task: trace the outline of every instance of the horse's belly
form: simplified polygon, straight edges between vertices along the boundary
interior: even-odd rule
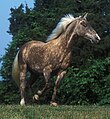
[[[29,65],[28,65],[30,70],[32,70],[32,71],[40,73],[43,72],[43,66],[38,64],[31,64]]]

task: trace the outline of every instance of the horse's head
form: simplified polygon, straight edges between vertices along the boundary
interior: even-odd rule
[[[75,29],[76,34],[79,36],[81,36],[87,39],[89,39],[92,43],[95,42],[99,42],[100,41],[100,37],[99,36],[93,28],[91,27],[86,18],[87,16],[87,14],[85,14],[85,15],[78,18],[77,19],[77,23]]]

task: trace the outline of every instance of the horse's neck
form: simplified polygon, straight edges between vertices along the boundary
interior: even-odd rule
[[[75,21],[71,23],[67,28],[65,32],[65,38],[66,46],[69,50],[70,49],[73,47],[73,43],[74,41],[77,37],[77,35],[75,29],[77,21]]]
[[[54,46],[60,48],[58,49],[63,49],[68,51],[69,52],[73,51],[72,50],[74,39],[78,38],[77,37],[77,36],[74,29],[75,29],[76,24],[76,20],[75,22],[73,22],[69,25],[64,33],[63,33],[57,38],[51,41],[50,40],[50,44],[56,45]]]
[[[76,32],[70,31],[66,32],[64,32],[66,33],[59,37],[59,39],[55,42],[59,42],[60,46],[63,48],[69,50],[67,51],[72,51],[72,49],[74,41],[77,37],[78,36],[74,33]]]

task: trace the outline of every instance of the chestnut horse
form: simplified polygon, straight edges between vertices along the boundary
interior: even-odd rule
[[[87,14],[74,18],[71,14],[64,16],[60,21],[56,27],[52,32],[52,33],[48,38],[46,43],[39,41],[32,41],[28,42],[21,47],[15,58],[13,65],[12,75],[18,86],[19,86],[21,95],[21,99],[20,103],[21,105],[25,105],[26,98],[25,94],[26,90],[25,91],[26,87],[30,88],[31,86],[35,81],[31,77],[30,80],[26,81],[26,75],[27,71],[31,73],[29,74],[43,74],[45,81],[45,85],[43,89],[38,91],[34,96],[34,97],[37,101],[41,95],[49,88],[50,84],[50,79],[52,75],[52,73],[57,72],[56,74],[57,78],[55,82],[54,91],[52,97],[51,104],[55,106],[57,105],[57,102],[55,100],[58,87],[59,83],[66,73],[66,69],[67,69],[71,61],[72,53],[72,49],[74,40],[80,38],[78,37],[82,37],[89,40],[93,43],[94,42],[99,42],[100,38],[94,29],[91,27],[86,18],[87,16]]]

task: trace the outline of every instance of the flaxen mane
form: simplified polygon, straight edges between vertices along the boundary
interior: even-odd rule
[[[64,32],[66,28],[68,24],[69,24],[77,18],[72,17],[74,16],[70,14],[66,15],[65,15],[60,21],[57,25],[56,27],[48,37],[46,41],[47,41],[47,42],[56,38],[62,33],[63,33],[63,30]]]

